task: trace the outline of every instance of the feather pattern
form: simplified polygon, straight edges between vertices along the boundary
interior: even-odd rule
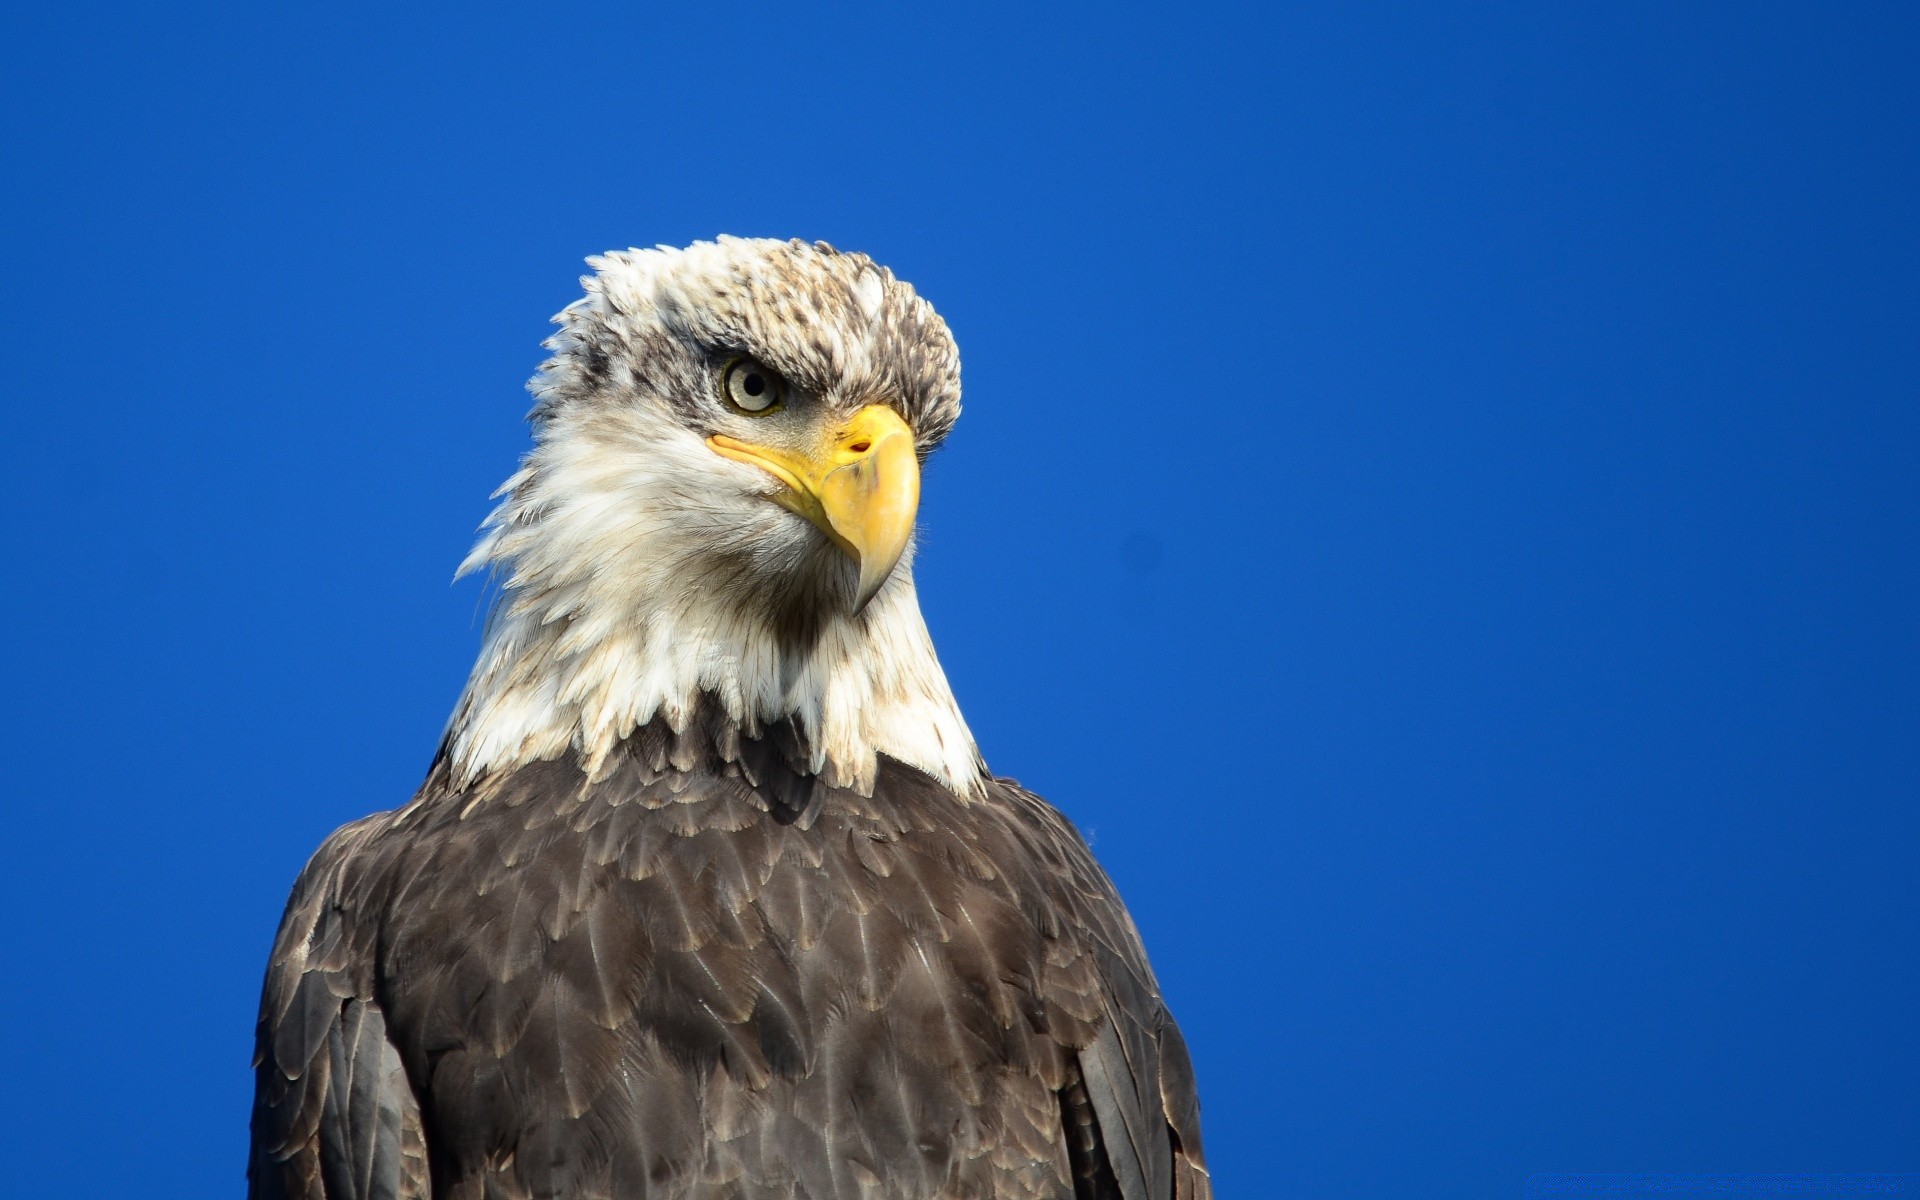
[[[1208,1196],[1191,1072],[1130,920],[1078,834],[1052,807],[1004,779],[968,803],[922,772],[884,758],[871,795],[810,780],[796,812],[791,781],[757,773],[755,739],[711,734],[720,722],[692,721],[690,734],[649,726],[592,776],[573,758],[534,763],[461,785],[441,761],[410,806],[344,827],[318,852],[297,886],[270,965],[259,1024],[251,1195],[258,1197],[441,1197],[910,1198],[976,1197],[1150,1200]]]

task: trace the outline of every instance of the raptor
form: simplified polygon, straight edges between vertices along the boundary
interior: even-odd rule
[[[1039,797],[987,770],[945,678],[919,609],[911,568],[922,466],[960,415],[959,356],[946,326],[924,299],[870,259],[816,243],[723,239],[690,247],[605,254],[565,312],[532,388],[534,442],[462,569],[495,573],[502,588],[477,660],[425,780],[409,804],[342,827],[318,850],[295,885],[267,970],[258,1028],[250,1178],[254,1198],[506,1197],[1199,1200],[1209,1195],[1190,1060],[1122,901],[1072,825]]]

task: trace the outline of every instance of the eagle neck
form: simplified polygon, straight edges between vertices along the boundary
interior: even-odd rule
[[[987,772],[932,646],[907,566],[902,569],[859,617],[832,617],[797,646],[791,632],[735,611],[710,610],[695,597],[675,595],[635,604],[626,613],[578,612],[555,617],[549,605],[510,586],[490,618],[480,654],[449,723],[444,746],[455,781],[460,782],[573,753],[591,777],[604,771],[620,743],[655,721],[676,732],[718,720],[739,738],[757,739],[776,729],[794,746],[795,767],[829,785],[871,793],[883,754],[924,772],[965,800],[980,792]]]

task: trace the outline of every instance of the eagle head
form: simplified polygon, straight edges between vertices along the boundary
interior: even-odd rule
[[[778,722],[798,732],[811,769],[842,785],[871,785],[877,754],[889,754],[966,791],[982,770],[920,617],[910,569],[922,463],[952,428],[960,409],[958,352],[944,322],[912,288],[866,257],[815,243],[725,238],[680,249],[629,250],[591,258],[584,296],[558,315],[549,358],[532,382],[534,447],[497,495],[501,501],[461,570],[492,569],[503,592],[447,739],[456,769],[470,775],[574,750],[593,762],[649,720],[681,728],[702,705],[719,709],[749,737]]]

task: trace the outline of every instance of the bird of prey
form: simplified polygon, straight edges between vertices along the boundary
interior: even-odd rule
[[[1039,797],[986,770],[923,624],[910,568],[921,468],[960,414],[957,350],[943,321],[910,287],[866,257],[818,243],[728,239],[596,257],[532,384],[534,442],[462,569],[495,572],[503,591],[426,781],[406,806],[345,825],[321,846],[296,883],[266,970],[257,1041],[249,1191],[259,1200],[536,1197],[727,1200],[1205,1200],[1209,1195],[1190,1060],[1116,891],[1070,823]]]

